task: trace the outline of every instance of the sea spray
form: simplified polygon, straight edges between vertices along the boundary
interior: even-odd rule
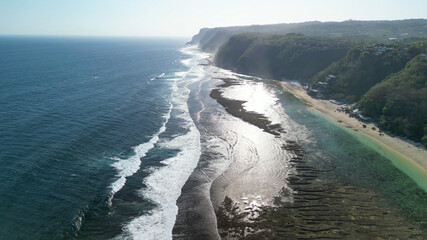
[[[186,129],[187,133],[178,135],[173,135],[172,138],[164,138],[160,135],[156,142],[160,149],[178,149],[179,151],[176,156],[160,161],[165,166],[157,167],[153,167],[148,170],[150,174],[142,181],[146,187],[140,190],[141,197],[148,199],[157,206],[148,213],[134,219],[123,227],[123,233],[114,239],[172,239],[172,231],[178,211],[176,202],[181,193],[181,189],[197,165],[201,153],[200,134],[193,121],[190,115],[187,103],[189,97],[190,91],[187,86],[193,82],[198,81],[203,74],[201,68],[198,64],[199,59],[188,59],[181,62],[191,69],[185,72],[175,72],[175,78],[168,79],[174,82],[172,86],[173,91],[172,102],[173,107],[170,112],[172,119],[179,119],[182,123],[180,127]],[[183,52],[188,51],[184,48]],[[166,121],[165,131],[167,127]]]
[[[158,132],[154,134],[152,138],[147,142],[134,147],[134,152],[135,154],[126,159],[112,158],[117,161],[111,165],[117,169],[119,178],[111,184],[111,196],[109,200],[111,206],[111,200],[115,193],[119,191],[126,183],[126,178],[133,175],[139,170],[141,162],[141,158],[145,157],[148,151],[152,149],[159,140],[159,135],[166,131],[166,125],[170,118],[173,106],[171,103],[169,110],[164,116],[164,121]]]
[[[194,125],[191,125],[189,133],[175,138],[169,142],[165,143],[163,147],[182,148],[176,157],[170,158],[161,162],[167,166],[150,170],[153,172],[143,181],[147,188],[141,191],[141,195],[145,198],[149,199],[158,206],[148,214],[137,218],[131,221],[124,229],[125,234],[116,239],[125,239],[130,236],[134,239],[171,239],[171,235],[178,209],[176,205],[176,199],[180,196],[182,187],[196,166],[200,155],[200,136],[198,131]]]

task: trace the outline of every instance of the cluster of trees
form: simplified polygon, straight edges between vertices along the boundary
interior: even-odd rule
[[[425,47],[422,46],[422,43],[415,43],[407,45],[399,44],[376,44],[358,45],[352,48],[344,58],[332,64],[328,67],[314,76],[311,82],[311,87],[316,88],[319,82],[323,83],[328,76],[332,75],[336,76],[336,81],[328,83],[328,88],[322,89],[322,93],[326,98],[344,101],[350,103],[358,101],[369,89],[386,78],[386,77],[403,69],[408,61],[417,55],[425,51]]]
[[[406,136],[410,138],[421,142],[427,147],[427,54],[420,54],[406,64],[404,69],[395,74],[392,74],[380,83],[371,88],[361,99],[357,105],[364,113],[374,118],[382,127],[400,135]]]

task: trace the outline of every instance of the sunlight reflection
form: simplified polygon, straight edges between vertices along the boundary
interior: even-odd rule
[[[228,88],[224,90],[223,95],[226,98],[238,100],[247,102],[243,104],[245,110],[259,113],[269,117],[273,124],[280,123],[281,119],[277,112],[276,108],[278,99],[275,95],[273,91],[267,88],[265,84],[261,82],[255,82],[251,81],[241,80],[240,85],[235,85]]]

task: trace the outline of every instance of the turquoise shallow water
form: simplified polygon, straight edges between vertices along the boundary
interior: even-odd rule
[[[370,140],[362,135],[355,133],[350,130],[346,129],[337,123],[305,106],[303,102],[297,99],[289,93],[283,90],[278,90],[278,94],[287,114],[295,121],[305,126],[310,129],[312,141],[306,142],[301,142],[302,146],[307,150],[307,158],[312,165],[325,170],[331,170],[323,176],[326,180],[342,184],[349,185],[371,190],[381,195],[384,202],[385,206],[396,210],[414,222],[419,224],[426,230],[427,202],[427,194],[412,178],[407,175],[406,169],[403,171],[397,167],[395,161],[400,161],[397,156],[387,154],[377,151]]]

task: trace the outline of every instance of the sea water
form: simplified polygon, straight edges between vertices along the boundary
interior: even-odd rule
[[[183,47],[184,39],[146,38],[71,38],[49,37],[0,37],[0,44],[0,217],[0,239],[171,239],[177,219],[184,228],[217,237],[215,220],[212,199],[220,202],[226,194],[238,201],[257,201],[268,205],[286,186],[288,173],[295,171],[288,163],[291,156],[280,147],[288,140],[295,141],[306,150],[304,158],[311,166],[328,171],[323,177],[327,181],[364,188],[378,193],[385,199],[387,207],[392,207],[414,221],[421,221],[427,210],[426,194],[412,179],[393,166],[391,162],[327,119],[316,113],[285,91],[274,81],[239,75],[206,64],[208,55],[199,52],[195,46]],[[238,78],[241,84],[222,90],[225,97],[246,102],[245,109],[263,114],[273,123],[281,124],[284,132],[277,138],[248,123],[230,115],[208,94],[222,82],[221,78]],[[221,196],[211,196],[211,188],[219,190]],[[195,223],[193,216],[201,216]]]
[[[80,38],[42,37],[0,37],[0,44],[0,189],[0,239],[50,239],[89,238],[93,239],[122,238],[151,239],[170,238],[177,210],[175,202],[183,185],[197,162],[200,153],[199,134],[188,113],[187,100],[190,91],[185,86],[198,78],[197,73],[191,72],[190,56],[180,49],[184,46],[184,39],[148,38]]]

